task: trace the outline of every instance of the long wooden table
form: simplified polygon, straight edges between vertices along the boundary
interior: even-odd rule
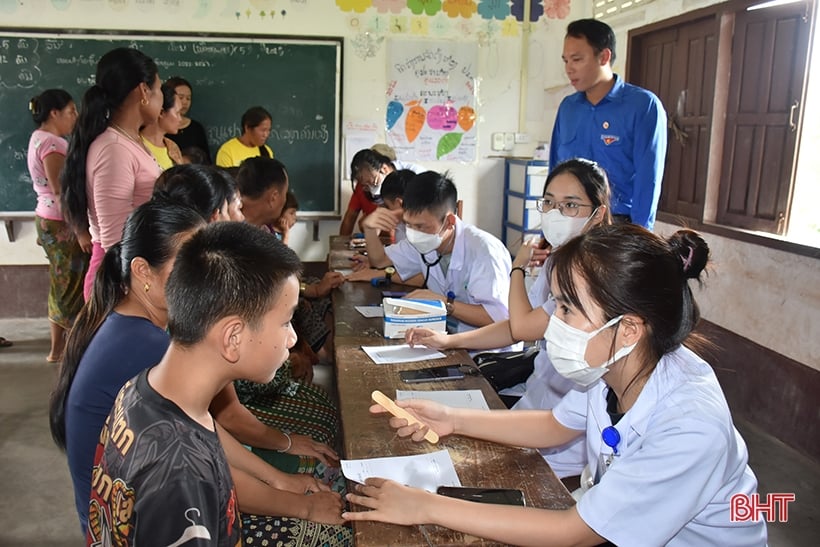
[[[398,438],[385,415],[371,415],[368,410],[371,404],[370,393],[377,389],[393,398],[397,389],[429,390],[480,389],[491,409],[506,408],[487,381],[479,375],[467,375],[464,380],[406,385],[399,378],[398,371],[447,364],[472,364],[469,355],[463,351],[446,351],[446,359],[390,365],[376,365],[361,349],[361,345],[384,345],[404,343],[400,340],[388,340],[383,337],[383,323],[381,318],[365,318],[353,308],[357,305],[370,305],[381,303],[381,291],[367,283],[350,283],[343,285],[332,293],[335,324],[335,359],[343,438],[343,457],[353,459],[408,455],[448,449],[463,486],[517,488],[523,490],[528,506],[563,510],[574,503],[568,492],[536,450],[509,447],[459,436],[444,437],[437,445]],[[497,543],[435,526],[410,527],[368,522],[356,522],[354,528],[356,545],[370,547],[432,545],[455,546],[472,545],[489,546]],[[349,268],[351,252],[347,247],[347,238],[334,237],[331,241],[329,264],[332,269]],[[402,286],[393,285],[389,290],[404,290]]]

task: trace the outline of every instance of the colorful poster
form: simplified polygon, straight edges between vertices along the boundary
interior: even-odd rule
[[[388,46],[388,76],[386,118],[387,141],[395,150],[399,159],[413,162],[446,161],[474,162],[476,158],[476,97],[477,43],[467,43],[391,40]]]

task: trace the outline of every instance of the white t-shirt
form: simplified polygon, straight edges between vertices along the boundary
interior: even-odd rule
[[[748,453],[745,443],[733,425],[728,405],[711,367],[686,347],[681,347],[662,358],[633,406],[615,426],[621,438],[611,464],[598,483],[586,492],[577,505],[579,516],[598,534],[617,545],[642,546],[762,546],[766,544],[767,531],[765,521],[730,522],[730,498],[737,493],[749,495],[757,492],[757,480],[748,465]],[[593,472],[602,456],[613,455],[613,450],[602,441],[602,430],[612,423],[606,411],[607,384],[602,380],[590,386],[588,392],[570,391],[553,411],[557,421],[572,429],[586,429],[588,459]]]

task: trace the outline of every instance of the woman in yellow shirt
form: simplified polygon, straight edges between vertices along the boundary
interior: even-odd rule
[[[161,88],[163,99],[162,109],[156,121],[145,126],[141,129],[140,134],[143,142],[163,171],[177,164],[182,163],[182,157],[179,147],[165,135],[177,133],[181,122],[180,103],[173,87],[163,84]]]
[[[222,167],[238,167],[246,159],[252,157],[266,157],[273,158],[273,150],[265,144],[270,134],[272,125],[272,118],[270,113],[260,106],[255,106],[247,110],[243,115],[241,121],[243,132],[239,137],[235,137],[224,143],[217,152],[216,165]]]

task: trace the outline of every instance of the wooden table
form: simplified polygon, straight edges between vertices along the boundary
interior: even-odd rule
[[[393,398],[397,389],[429,390],[480,389],[491,409],[501,409],[505,407],[487,381],[479,375],[467,375],[464,380],[409,385],[400,381],[398,371],[447,364],[473,363],[468,354],[460,350],[446,351],[446,359],[391,365],[376,365],[361,349],[361,345],[384,345],[404,343],[400,340],[383,339],[382,318],[365,318],[354,309],[355,305],[379,304],[382,290],[360,282],[345,284],[333,292],[336,369],[343,438],[343,457],[352,459],[419,454],[447,448],[463,486],[517,488],[523,490],[529,506],[554,509],[567,508],[574,503],[568,492],[536,450],[509,447],[459,436],[446,437],[436,445],[397,438],[385,415],[371,415],[368,410],[371,404],[370,393],[377,389]],[[435,526],[410,527],[358,521],[354,526],[356,545],[369,547],[425,545],[496,545],[496,543]],[[330,267],[343,267],[351,253],[337,236],[331,243]],[[403,290],[402,286],[393,285],[390,290]]]

